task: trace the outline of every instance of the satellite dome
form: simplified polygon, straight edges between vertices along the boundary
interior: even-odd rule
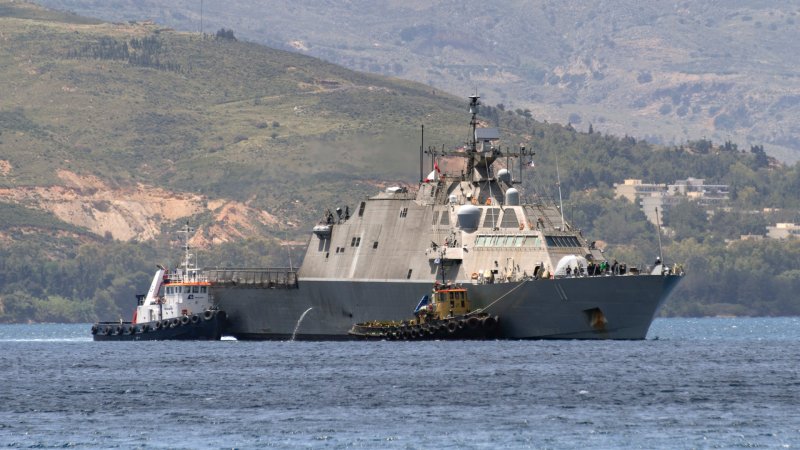
[[[520,199],[518,190],[514,188],[508,188],[505,193],[505,204],[508,206],[518,206],[520,203]]]
[[[481,210],[476,206],[469,204],[460,206],[457,215],[458,227],[464,229],[477,229],[478,227],[481,215]]]
[[[497,174],[497,178],[501,181],[508,185],[511,185],[512,179],[512,177],[510,171],[504,168],[505,169],[500,169]]]

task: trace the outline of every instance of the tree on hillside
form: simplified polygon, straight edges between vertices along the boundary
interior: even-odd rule
[[[231,29],[228,29],[222,28],[216,32],[216,39],[221,40],[226,40],[237,41],[236,37],[234,35],[234,31]]]
[[[682,198],[681,202],[671,207],[665,211],[663,220],[665,225],[673,229],[675,233],[674,238],[678,240],[686,239],[692,237],[703,239],[707,229],[707,214],[705,209],[696,202],[691,201]]]
[[[750,152],[754,155],[753,168],[756,169],[766,167],[769,165],[769,160],[765,151],[763,145],[754,145],[750,147]]]

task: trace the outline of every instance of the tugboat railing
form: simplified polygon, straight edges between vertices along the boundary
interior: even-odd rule
[[[281,288],[294,289],[298,288],[298,283],[297,270],[292,268],[207,268],[203,270],[204,274],[213,285],[220,285],[231,286],[244,285],[250,287],[275,288]]]

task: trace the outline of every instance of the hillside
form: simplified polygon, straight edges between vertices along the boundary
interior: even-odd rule
[[[418,175],[419,125],[425,124],[426,144],[457,146],[468,137],[466,101],[429,87],[398,79],[355,72],[314,58],[233,39],[175,31],[150,22],[105,23],[20,2],[0,1],[0,171],[0,321],[83,321],[112,317],[129,310],[134,294],[147,289],[155,262],[173,266],[180,245],[176,231],[188,221],[199,230],[193,244],[205,266],[260,266],[297,264],[311,228],[326,208],[349,205],[391,183],[413,185]],[[501,128],[505,146],[524,144],[535,151],[536,168],[525,168],[521,177],[524,196],[558,197],[555,166],[559,163],[565,216],[604,247],[608,256],[635,264],[649,263],[657,250],[656,231],[636,205],[613,197],[613,185],[629,177],[660,183],[693,177],[730,185],[731,207],[710,211],[688,204],[665,216],[664,254],[685,265],[689,275],[664,312],[675,315],[755,314],[764,315],[799,314],[800,273],[791,262],[800,258],[798,241],[738,242],[741,234],[763,234],[767,223],[800,221],[800,165],[787,166],[765,156],[763,149],[698,139],[679,146],[656,146],[630,136],[617,137],[534,120],[530,111],[512,110],[488,101],[481,110],[481,123]],[[458,170],[442,160],[444,170]]]
[[[114,239],[150,240],[179,219],[191,218],[206,225],[205,239],[227,241],[263,231],[288,230],[290,238],[299,224],[311,223],[327,205],[374,191],[374,173],[382,179],[407,179],[415,177],[420,123],[424,120],[431,135],[466,138],[462,100],[434,94],[428,86],[353,72],[309,57],[228,39],[203,38],[196,34],[176,32],[151,23],[110,24],[47,11],[26,3],[0,1],[0,76],[5,91],[0,101],[0,200],[51,212],[58,219]]]
[[[578,1],[463,1],[318,2],[313,0],[258,2],[251,0],[235,0],[204,3],[203,25],[206,32],[232,27],[238,37],[322,58],[355,69],[416,80],[452,93],[470,92],[477,88],[491,104],[502,103],[512,109],[531,109],[535,118],[574,125],[585,131],[591,122],[595,130],[644,138],[656,143],[677,143],[704,137],[720,142],[728,139],[742,146],[762,143],[769,153],[791,162],[800,159],[800,80],[798,70],[800,4],[794,1],[777,3],[752,0],[713,2],[697,0],[642,2],[631,0],[608,0],[590,3]],[[42,4],[113,20],[150,19],[175,28],[200,31],[200,2],[185,0],[39,0]]]

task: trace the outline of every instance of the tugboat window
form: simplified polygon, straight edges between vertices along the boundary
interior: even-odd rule
[[[203,293],[207,293],[207,287],[205,286],[203,286],[200,288],[200,292]]]
[[[192,293],[199,293],[199,286],[193,286],[192,289]]]

